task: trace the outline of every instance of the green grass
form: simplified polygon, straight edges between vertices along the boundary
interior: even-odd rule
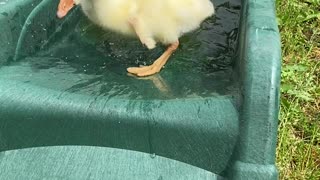
[[[280,173],[280,179],[313,179],[317,180],[320,179],[320,0],[276,0],[277,12],[282,44],[282,53],[283,57],[282,66],[281,108],[278,135],[277,158],[277,163]]]

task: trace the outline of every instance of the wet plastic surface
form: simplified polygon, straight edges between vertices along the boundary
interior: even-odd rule
[[[160,45],[155,50],[149,51],[135,38],[127,37],[103,30],[93,24],[79,12],[72,13],[66,21],[54,18],[50,21],[43,17],[42,13],[47,13],[46,7],[52,7],[47,5],[37,11],[35,15],[27,20],[25,26],[27,33],[23,34],[18,45],[15,58],[19,62],[8,62],[2,69],[0,75],[6,75],[6,79],[19,81],[56,90],[80,93],[96,96],[114,96],[133,99],[168,99],[194,97],[202,97],[222,95],[236,95],[236,83],[233,79],[232,60],[235,49],[240,9],[240,4],[227,5],[222,3],[217,3],[217,16],[209,19],[203,24],[200,29],[181,38],[181,47],[170,60],[164,71],[157,75],[142,80],[127,75],[126,67],[151,64],[166,49]],[[67,27],[63,24],[74,24],[73,28]]]
[[[56,18],[56,6],[58,2],[50,0],[20,0],[10,1],[0,0],[0,44],[3,48],[0,52],[0,141],[0,150],[5,153],[9,150],[46,146],[46,152],[55,154],[55,150],[49,146],[80,145],[110,147],[126,150],[132,150],[169,158],[160,162],[146,161],[136,168],[137,174],[144,172],[143,167],[153,163],[164,163],[163,175],[170,168],[181,168],[183,173],[184,165],[178,163],[174,166],[169,165],[174,159],[195,166],[193,171],[203,171],[195,167],[203,168],[204,174],[195,174],[194,178],[213,173],[236,179],[276,178],[277,173],[274,164],[280,66],[279,35],[275,23],[273,1],[265,0],[260,2],[232,0],[215,0],[216,16],[205,21],[198,30],[180,38],[181,46],[159,74],[145,78],[137,78],[126,74],[126,67],[152,63],[164,50],[163,45],[151,51],[143,47],[138,40],[103,30],[89,22],[82,14],[79,9],[75,9],[63,20]],[[125,158],[116,166],[120,169],[127,167]],[[80,153],[93,153],[102,151],[91,148]],[[37,149],[30,151],[30,155],[42,162],[34,153]],[[127,162],[133,163],[138,160],[127,159]],[[29,151],[24,150],[20,152],[25,156]],[[5,156],[6,162],[10,161],[11,156]],[[213,179],[218,176],[211,174]],[[72,151],[77,151],[75,146]],[[139,155],[133,155],[139,159]]]

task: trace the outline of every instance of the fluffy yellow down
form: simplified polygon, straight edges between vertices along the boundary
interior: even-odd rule
[[[80,4],[84,12],[92,21],[101,26],[124,34],[135,35],[134,30],[128,21],[133,18],[139,19],[143,28],[144,35],[164,44],[169,44],[177,41],[179,37],[186,33],[198,28],[201,22],[208,17],[214,14],[214,7],[210,0],[75,0],[76,4]]]

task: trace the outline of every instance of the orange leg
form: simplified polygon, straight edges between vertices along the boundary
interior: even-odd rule
[[[134,74],[138,76],[147,76],[152,75],[158,73],[161,69],[166,63],[172,54],[177,49],[179,45],[179,41],[176,42],[171,44],[167,49],[153,64],[149,66],[137,67],[131,67],[127,68],[127,71],[132,74]]]
[[[57,14],[58,17],[61,18],[62,18],[67,15],[67,14],[74,6],[76,2],[73,1],[75,0],[60,0],[58,7]]]

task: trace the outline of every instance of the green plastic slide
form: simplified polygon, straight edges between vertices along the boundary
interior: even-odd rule
[[[126,67],[150,64],[166,49],[160,45],[152,50],[147,50],[137,39],[123,36],[113,32],[104,30],[90,22],[83,14],[79,8],[74,8],[63,20],[56,17],[58,0],[0,0],[0,179],[127,179],[132,180],[201,179],[277,179],[277,170],[275,166],[275,155],[280,76],[280,44],[273,0],[215,0],[216,15],[206,20],[199,29],[182,37],[180,41],[180,46],[161,72],[153,76],[141,78],[127,75]]]

